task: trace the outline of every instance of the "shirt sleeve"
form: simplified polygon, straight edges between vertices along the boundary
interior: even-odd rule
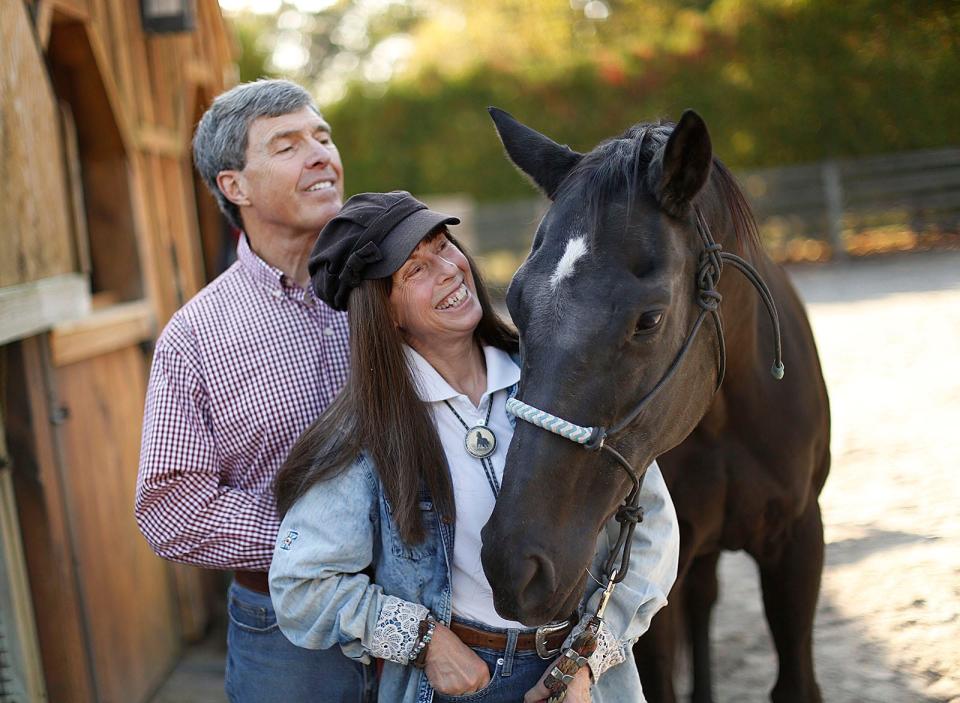
[[[599,632],[597,649],[588,661],[595,681],[608,669],[626,660],[628,651],[639,637],[646,632],[654,615],[667,603],[667,596],[676,578],[679,558],[679,527],[674,507],[658,465],[654,462],[646,471],[639,502],[644,511],[643,518],[634,531],[629,571],[623,580],[615,587],[608,603]],[[599,604],[604,589],[598,587],[587,600],[585,615],[571,633],[565,646],[569,645],[584,628]],[[612,519],[606,527],[613,544],[619,531],[619,523]]]
[[[334,478],[315,484],[291,508],[281,524],[276,550],[270,570],[270,590],[280,629],[293,644],[310,649],[324,649],[338,644],[348,657],[366,661],[372,656],[406,665],[418,637],[419,622],[429,613],[425,606],[388,595],[363,572],[372,563],[378,511],[376,484],[368,460],[361,458],[351,467]]]
[[[220,460],[212,427],[208,391],[198,362],[192,357],[188,344],[166,344],[162,336],[154,353],[147,393],[135,503],[135,515],[141,531],[154,551],[165,559],[215,569],[266,571],[269,567],[278,521],[271,493],[254,493],[222,485]]]

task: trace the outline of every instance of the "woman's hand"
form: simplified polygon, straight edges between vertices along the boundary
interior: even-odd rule
[[[441,623],[437,623],[427,651],[425,670],[428,680],[435,691],[448,695],[462,695],[480,690],[489,683],[491,676],[488,665],[472,650],[468,647],[448,628]]]
[[[591,682],[589,666],[583,666],[575,675],[573,681],[568,685],[565,703],[590,703],[591,699],[590,688]],[[548,699],[550,692],[544,684],[546,676],[562,658],[561,657],[551,664],[536,685],[525,694],[523,703],[540,703]]]

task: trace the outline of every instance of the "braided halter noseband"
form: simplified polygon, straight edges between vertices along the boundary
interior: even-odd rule
[[[703,243],[697,273],[697,301],[700,311],[690,331],[669,368],[651,390],[643,396],[629,413],[609,430],[601,426],[587,427],[575,424],[513,398],[507,401],[506,410],[518,418],[568,439],[592,451],[606,451],[631,478],[632,487],[615,516],[620,525],[620,533],[604,569],[608,580],[604,605],[614,585],[624,579],[629,567],[632,536],[637,523],[642,520],[642,508],[638,503],[646,467],[639,473],[622,454],[608,444],[608,440],[619,434],[633,424],[655,396],[673,376],[689,349],[707,314],[712,315],[716,326],[719,347],[718,376],[715,392],[719,389],[725,375],[726,353],[722,323],[719,307],[723,297],[717,289],[724,262],[729,263],[742,273],[758,292],[770,316],[774,334],[774,361],[770,373],[778,380],[784,376],[779,321],[774,301],[769,289],[754,267],[741,257],[724,251],[714,239],[699,208],[694,208],[698,233]],[[617,557],[622,552],[619,567],[613,567]]]

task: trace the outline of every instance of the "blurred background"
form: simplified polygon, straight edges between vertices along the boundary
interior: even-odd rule
[[[938,246],[956,237],[960,216],[956,209],[958,114],[960,103],[952,96],[960,82],[957,4],[872,1],[839,3],[828,0],[659,0],[655,2],[532,0],[360,2],[223,0],[221,6],[240,43],[240,77],[287,76],[311,87],[334,127],[347,164],[347,188],[352,192],[403,187],[415,193],[467,196],[473,208],[474,247],[487,256],[487,270],[499,284],[510,279],[531,229],[541,207],[505,160],[484,108],[495,104],[574,149],[585,150],[639,121],[676,120],[684,108],[693,107],[707,120],[717,154],[740,175],[754,202],[771,255],[782,261],[823,261],[834,257]]]
[[[822,497],[828,553],[815,635],[819,679],[827,702],[960,701],[960,432],[960,379],[952,365],[960,347],[960,3],[880,0],[406,0],[0,0],[0,703],[35,701],[222,701],[225,575],[162,562],[147,547],[132,517],[145,384],[154,340],[172,313],[229,264],[237,240],[192,168],[190,140],[196,122],[216,95],[238,82],[269,76],[298,80],[317,97],[344,159],[347,193],[402,188],[464,219],[460,232],[501,294],[526,252],[546,203],[506,161],[486,111],[492,104],[581,152],[641,121],[676,120],[685,108],[695,108],[708,123],[716,154],[733,169],[752,201],[767,252],[788,268],[812,319],[832,400],[834,465]],[[765,701],[777,669],[750,560],[726,554],[714,638],[718,701]]]

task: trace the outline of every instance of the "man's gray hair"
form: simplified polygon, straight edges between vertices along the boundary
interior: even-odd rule
[[[225,197],[217,185],[217,175],[224,170],[242,170],[245,166],[245,158],[250,124],[257,118],[282,116],[309,107],[321,114],[312,97],[301,86],[286,80],[264,79],[238,85],[218,96],[200,120],[193,138],[193,152],[196,168],[215,198],[222,212],[235,227],[243,229],[239,207]]]

